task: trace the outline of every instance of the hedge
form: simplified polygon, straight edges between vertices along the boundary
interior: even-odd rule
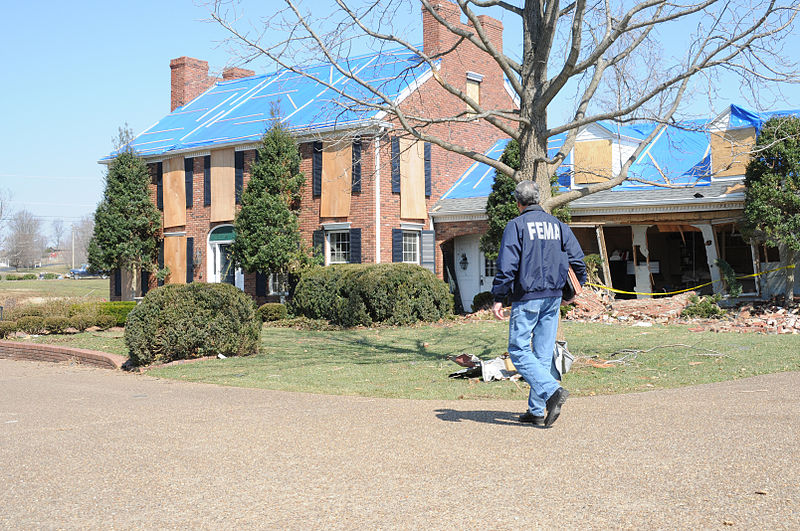
[[[232,285],[226,284],[191,283],[184,285],[168,285],[149,291],[143,300],[128,315],[124,337],[132,364],[140,365],[221,354],[228,356],[257,354],[261,327],[253,299]]]
[[[258,316],[262,322],[276,321],[286,319],[289,314],[285,305],[281,303],[266,303],[258,308]]]
[[[453,314],[453,298],[447,285],[429,271],[415,264],[371,264],[370,265],[352,264],[313,268],[303,274],[297,286],[291,304],[292,313],[314,319],[322,318],[341,326],[368,326],[374,323],[384,323],[396,325],[408,324],[419,321],[436,321]]]
[[[136,305],[136,301],[113,301],[111,302],[103,302],[99,303],[98,310],[101,315],[109,315],[115,317],[115,326],[125,326],[126,320],[128,315]]]

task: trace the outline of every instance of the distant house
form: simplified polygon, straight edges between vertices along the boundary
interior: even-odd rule
[[[170,270],[166,283],[219,282],[233,283],[262,302],[280,294],[277,279],[233,268],[227,251],[235,236],[232,224],[259,142],[270,123],[272,109],[277,109],[282,123],[298,137],[306,181],[301,203],[301,232],[307,242],[324,249],[324,264],[349,263],[413,262],[443,275],[443,258],[428,211],[470,166],[470,159],[408,137],[393,118],[368,108],[352,109],[334,91],[286,69],[262,75],[239,68],[225,69],[221,80],[209,76],[207,62],[183,56],[171,61],[171,112],[135,138],[131,145],[148,163],[152,176],[152,198],[163,214],[163,239],[160,262]],[[515,104],[498,64],[468,42],[463,42],[452,52],[441,58],[434,69],[406,50],[386,51],[341,59],[347,68],[377,85],[407,112],[423,112],[429,116],[451,114],[453,106],[466,105],[444,90],[433,77],[434,72],[491,107],[512,108]],[[446,126],[451,139],[483,152],[499,140],[499,130],[481,121]],[[425,54],[452,47],[457,40],[423,9],[421,13]],[[323,63],[306,69],[351,93],[359,91],[356,83],[340,75],[332,65]],[[502,49],[503,23],[486,16],[479,17],[495,47]],[[129,279],[123,270],[111,276],[110,297],[119,300]],[[459,24],[459,7],[444,1],[437,8],[440,15],[452,23]],[[135,292],[140,295],[156,285],[155,279],[145,274]]]
[[[774,115],[798,114],[793,110],[758,114],[734,105],[710,121],[687,122],[669,127],[651,142],[629,170],[633,180],[607,191],[596,193],[570,203],[573,229],[587,254],[596,253],[603,257],[605,283],[621,291],[644,293],[670,292],[712,282],[699,290],[705,294],[722,289],[717,258],[728,262],[739,276],[772,270],[779,265],[778,249],[746,242],[739,229],[744,203],[744,171],[761,124]],[[489,165],[474,163],[431,209],[437,243],[450,259],[464,309],[469,310],[474,295],[491,287],[495,265],[480,252],[477,241],[487,229],[485,206],[496,173]],[[636,145],[652,131],[653,123],[623,127],[604,123],[590,125],[580,132],[575,146],[559,170],[559,183],[563,189],[575,189],[617,173]],[[742,280],[743,297],[766,298],[783,292],[783,275],[775,273]],[[501,139],[485,153],[498,159],[509,140]],[[563,143],[563,138],[551,138],[553,152]],[[800,292],[800,276],[796,276],[795,293]]]

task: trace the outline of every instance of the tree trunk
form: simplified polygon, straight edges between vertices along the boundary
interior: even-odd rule
[[[133,263],[130,267],[131,274],[130,276],[131,280],[130,291],[129,290],[130,296],[129,300],[135,300],[136,294],[136,288],[138,280],[138,269],[137,264]]]
[[[786,283],[784,295],[786,303],[791,303],[794,298],[795,269],[789,266],[795,265],[797,261],[797,253],[784,244],[779,247],[782,267],[786,267],[785,271]]]

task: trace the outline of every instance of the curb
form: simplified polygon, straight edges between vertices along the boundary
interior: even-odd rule
[[[122,356],[98,351],[41,344],[2,340],[0,344],[0,358],[16,360],[43,361],[54,362],[75,361],[79,363],[96,367],[117,370],[125,363],[126,358]]]

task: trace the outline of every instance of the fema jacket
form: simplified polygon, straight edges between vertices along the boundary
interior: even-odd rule
[[[523,210],[522,214],[509,222],[503,233],[492,290],[494,300],[501,303],[507,296],[510,302],[514,302],[542,298],[560,296],[567,279],[568,268],[571,265],[581,284],[586,282],[586,268],[583,260],[584,254],[577,240],[569,227],[544,211],[540,205],[530,205]]]

